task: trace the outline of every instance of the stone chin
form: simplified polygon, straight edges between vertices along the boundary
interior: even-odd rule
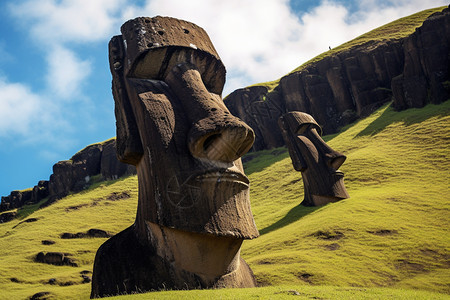
[[[346,190],[344,182],[344,173],[338,170],[329,175],[329,186],[328,193],[325,193],[322,191],[317,192],[311,191],[309,197],[314,205],[315,206],[319,206],[324,205],[331,202],[337,202],[337,201],[349,198],[349,194]],[[304,198],[309,198],[306,194]]]
[[[251,211],[249,195],[249,181],[239,167],[240,163],[228,168],[208,168],[189,174],[180,174],[169,179],[160,199],[155,199],[157,209],[159,213],[154,218],[148,218],[146,221],[170,228],[188,232],[240,239],[252,239],[259,236]]]

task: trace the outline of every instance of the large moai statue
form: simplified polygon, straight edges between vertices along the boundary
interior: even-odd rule
[[[321,128],[310,114],[294,111],[285,114],[280,117],[278,122],[280,127],[292,161],[294,169],[301,172],[304,186],[304,199],[301,203],[306,206],[318,206],[348,198],[350,198],[346,190],[343,179],[344,175],[339,169],[346,159],[346,156],[334,150],[325,143],[321,137],[322,133]]]
[[[113,81],[117,134],[117,153],[120,160],[136,166],[139,185],[138,207],[135,223],[103,244],[97,252],[94,265],[91,297],[165,289],[181,289],[231,287],[254,287],[255,282],[251,269],[240,256],[240,248],[244,239],[253,239],[259,235],[251,212],[249,196],[249,181],[244,173],[240,157],[250,149],[254,140],[253,130],[239,119],[231,115],[222,100],[221,95],[225,79],[225,68],[205,31],[192,23],[172,18],[159,16],[152,18],[141,17],[126,22],[121,28],[122,35],[113,37],[109,44],[109,57]]]

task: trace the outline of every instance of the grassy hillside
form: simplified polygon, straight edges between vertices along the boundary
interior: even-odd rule
[[[258,227],[263,234],[259,239],[245,243],[243,252],[260,282],[267,284],[278,284],[290,282],[319,285],[360,286],[382,286],[423,289],[450,292],[450,239],[448,232],[450,221],[450,182],[448,175],[450,164],[450,102],[437,106],[428,106],[422,110],[413,109],[397,113],[387,106],[381,109],[371,116],[333,136],[327,136],[328,144],[346,154],[348,159],[341,169],[346,174],[345,181],[352,198],[320,208],[306,208],[297,205],[302,196],[302,184],[298,181],[300,174],[293,172],[289,157],[264,167],[261,159],[259,170],[251,174],[253,209]]]
[[[416,28],[421,26],[425,19],[435,12],[441,11],[446,7],[444,6],[425,10],[403,18],[399,19],[377,28],[328,51],[324,52],[291,71],[290,73],[292,73],[300,71],[314,63],[319,61],[326,57],[340,53],[351,49],[352,48],[363,47],[368,49],[374,47],[378,44],[407,37],[414,32]],[[279,83],[279,79],[268,82],[255,84],[251,86],[267,86],[271,90],[275,88]]]
[[[297,293],[305,299],[359,298],[385,299],[394,297],[400,299],[450,299],[450,238],[448,234],[450,215],[450,192],[448,174],[450,163],[450,100],[440,105],[429,105],[424,108],[395,112],[387,105],[369,117],[343,129],[340,133],[325,138],[332,147],[346,154],[348,158],[341,170],[345,172],[346,185],[351,198],[319,208],[306,208],[298,205],[304,196],[300,173],[294,171],[286,150],[282,148],[247,154],[245,168],[251,182],[252,208],[261,236],[254,240],[244,242],[242,254],[253,270],[262,288],[238,290],[160,292],[132,298],[182,298],[186,299],[207,298],[269,298],[288,297]],[[137,178],[133,176],[120,180],[100,183],[87,191],[69,196],[46,208],[27,207],[22,212],[23,219],[0,224],[0,299],[23,299],[38,292],[49,291],[59,299],[83,299],[89,296],[90,284],[82,284],[81,271],[91,271],[96,250],[106,239],[100,238],[60,239],[61,234],[66,232],[75,233],[97,228],[116,233],[130,225],[134,220],[137,198]],[[69,253],[78,262],[78,267],[48,265],[34,262],[35,255],[41,251],[57,251]],[[54,245],[42,245],[41,240],[54,240]]]

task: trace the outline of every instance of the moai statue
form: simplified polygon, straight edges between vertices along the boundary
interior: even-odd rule
[[[225,68],[205,31],[191,22],[160,16],[152,18],[141,17],[126,22],[121,28],[122,35],[113,37],[109,44],[110,67],[113,77],[112,87],[115,104],[117,135],[117,153],[120,160],[136,166],[139,190],[137,216],[134,224],[110,239],[101,246],[96,255],[93,274],[91,297],[165,289],[187,289],[229,287],[252,287],[256,285],[252,271],[240,256],[240,248],[244,239],[253,239],[259,235],[251,212],[249,196],[249,181],[244,173],[240,157],[250,149],[254,140],[253,130],[239,119],[231,115],[222,100],[221,95],[225,79]]]
[[[278,121],[295,170],[301,172],[304,186],[304,199],[302,204],[306,206],[318,206],[348,198],[349,196],[346,190],[343,178],[345,174],[337,169],[346,161],[346,156],[334,150],[325,143],[321,137],[322,133],[321,127],[317,123],[311,115],[302,112],[295,111],[284,114],[280,117]]]

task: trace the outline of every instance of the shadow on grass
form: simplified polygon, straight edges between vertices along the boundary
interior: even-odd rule
[[[300,204],[293,208],[281,219],[269,226],[261,230],[259,230],[261,236],[262,235],[263,235],[288,225],[313,212],[322,207],[307,207]]]
[[[257,151],[248,153],[243,156],[242,160],[244,167],[245,174],[248,176],[255,172],[259,172],[263,170],[273,164],[279,161],[284,159],[289,156],[288,151],[286,147],[273,148],[275,149]]]
[[[20,220],[24,219],[39,209],[41,205],[47,201],[48,201],[48,197],[47,197],[36,203],[32,204],[25,205],[17,209],[16,219]]]
[[[437,105],[433,104],[429,104],[422,108],[412,108],[401,111],[396,111],[392,108],[391,103],[389,103],[381,107],[379,110],[384,110],[380,116],[370,124],[363,130],[356,135],[356,137],[369,136],[373,136],[383,130],[390,125],[397,122],[403,122],[406,126],[422,122],[432,117],[442,117],[450,114],[450,101],[448,100],[445,102]]]

